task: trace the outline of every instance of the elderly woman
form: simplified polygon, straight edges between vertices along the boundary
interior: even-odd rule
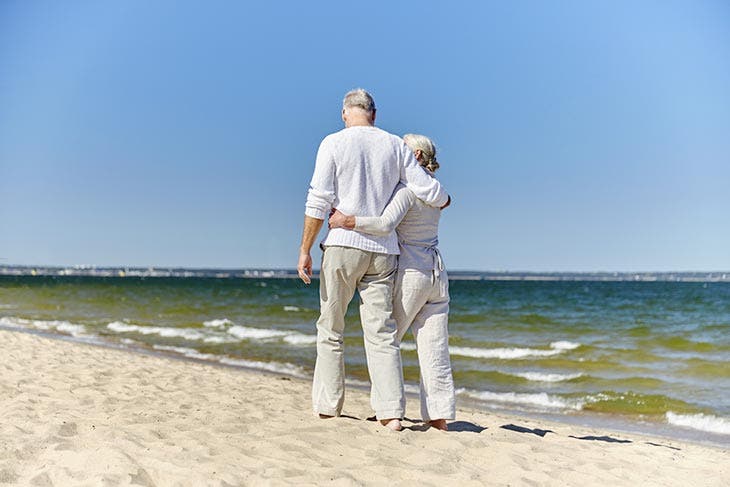
[[[395,191],[389,203],[380,217],[367,217],[347,215],[336,210],[330,218],[329,223],[332,228],[342,227],[376,235],[386,235],[395,229],[398,237],[400,252],[394,299],[393,316],[397,323],[399,342],[410,327],[415,338],[420,368],[420,393],[422,419],[433,427],[442,430],[447,430],[446,420],[455,418],[455,395],[448,346],[448,319],[449,305],[448,278],[438,247],[438,227],[441,209],[432,207],[417,198],[409,189],[401,185]],[[432,174],[439,168],[434,144],[427,136],[407,134],[403,138],[423,168]]]

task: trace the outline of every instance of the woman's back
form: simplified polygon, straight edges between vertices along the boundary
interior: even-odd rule
[[[396,229],[401,253],[399,260],[399,268],[408,269],[416,269],[426,271],[432,270],[434,265],[434,255],[438,242],[438,228],[441,212],[439,208],[432,207],[414,197],[414,201]]]

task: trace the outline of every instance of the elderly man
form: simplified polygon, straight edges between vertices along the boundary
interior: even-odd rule
[[[400,351],[396,341],[396,325],[391,316],[394,277],[397,267],[398,242],[394,232],[382,238],[341,228],[329,230],[322,244],[323,254],[320,276],[320,297],[321,313],[317,323],[317,355],[313,383],[313,410],[323,419],[341,414],[344,399],[345,383],[343,346],[344,320],[348,305],[357,289],[361,297],[360,312],[368,369],[371,381],[371,404],[382,424],[393,430],[400,430],[405,407]],[[373,99],[365,90],[357,89],[346,94],[343,103],[342,118],[346,128],[327,136],[320,145],[306,203],[304,226],[298,266],[299,277],[306,283],[311,283],[312,268],[311,247],[332,208],[338,208],[344,213],[365,216],[380,216],[398,183],[402,182],[419,198],[434,206],[445,206],[450,199],[443,188],[420,167],[412,153],[400,138],[374,126],[376,111]]]

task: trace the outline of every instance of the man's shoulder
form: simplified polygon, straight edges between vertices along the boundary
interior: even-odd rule
[[[341,137],[341,132],[343,131],[339,131],[337,132],[331,133],[325,136],[322,140],[321,144],[326,144],[335,142],[337,139]]]
[[[376,138],[388,139],[398,144],[403,143],[402,138],[379,127],[373,126],[355,126],[342,129],[326,136],[323,140],[334,140],[350,138],[367,138],[371,137]]]
[[[399,137],[378,127],[372,126],[365,127],[361,126],[345,128],[337,132],[331,133],[324,137],[320,145],[320,150],[337,153],[348,148],[358,147],[367,148],[377,147],[379,151],[385,151],[391,154],[395,154],[397,159],[401,159],[405,145],[404,141]]]
[[[402,137],[400,137],[385,130],[379,127],[372,127],[374,128],[377,135],[386,139],[390,140],[394,143],[399,144],[403,142],[401,138]]]

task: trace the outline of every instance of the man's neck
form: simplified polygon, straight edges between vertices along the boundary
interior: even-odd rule
[[[370,122],[368,119],[364,119],[360,120],[356,119],[356,120],[349,121],[345,124],[347,128],[359,126],[364,126],[373,127],[374,123]]]
[[[351,108],[343,111],[342,118],[346,128],[358,126],[373,127],[375,122],[375,113],[366,112],[366,111],[355,108]]]

